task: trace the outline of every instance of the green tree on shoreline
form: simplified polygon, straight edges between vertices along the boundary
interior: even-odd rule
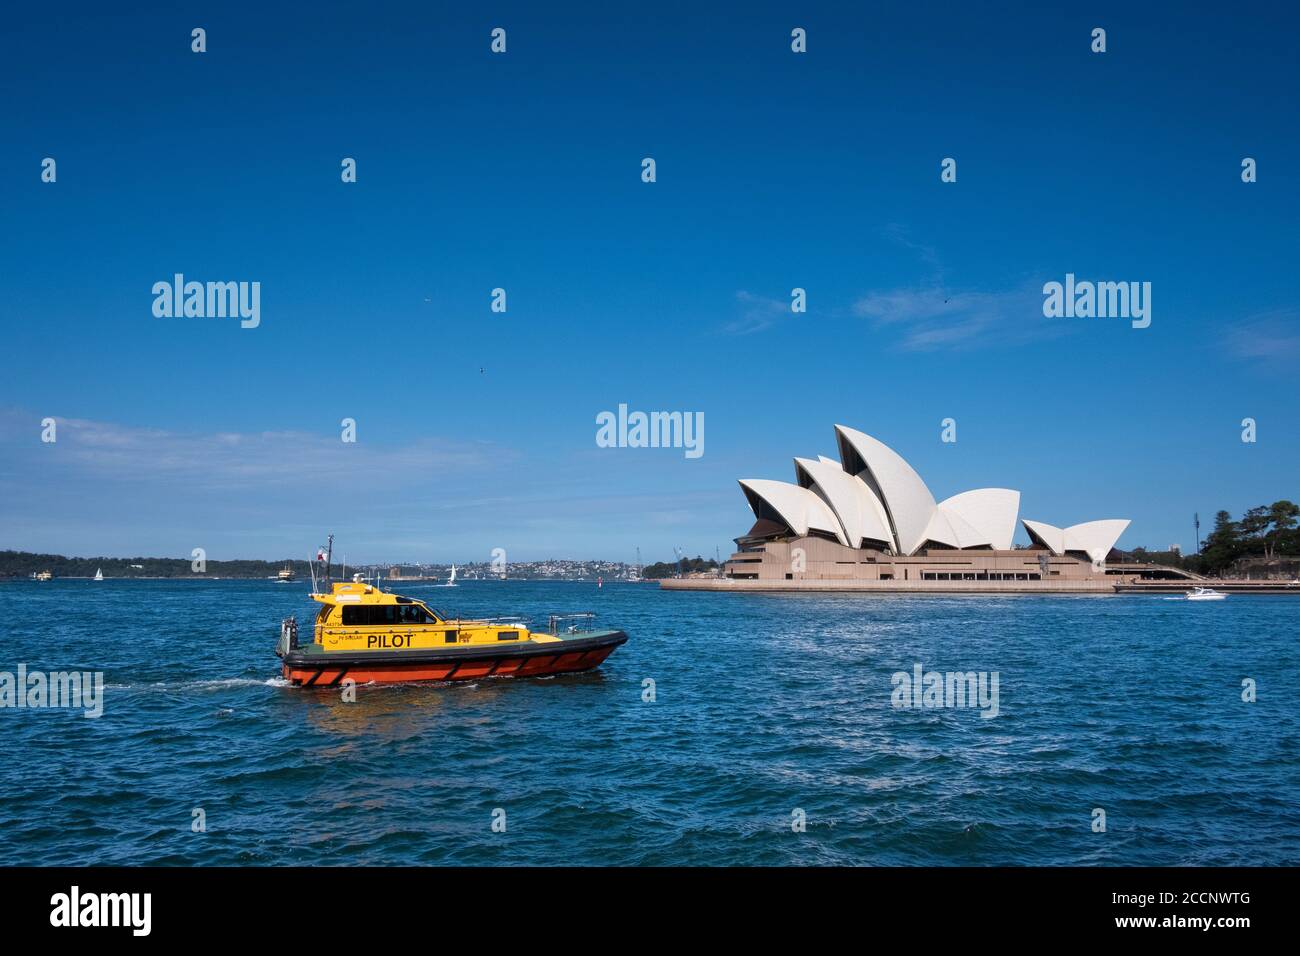
[[[1300,532],[1297,528],[1297,519],[1300,515],[1300,507],[1289,500],[1283,499],[1269,505],[1252,508],[1245,512],[1240,521],[1234,521],[1227,510],[1216,512],[1214,528],[1206,539],[1199,555],[1190,556],[1185,565],[1191,569],[1203,573],[1220,573],[1240,558],[1259,555],[1271,560],[1281,555],[1300,555]]]

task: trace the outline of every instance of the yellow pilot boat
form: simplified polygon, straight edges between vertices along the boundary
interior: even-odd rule
[[[363,580],[329,583],[327,556],[322,582],[326,589],[310,596],[322,605],[316,616],[311,643],[299,644],[296,618],[285,619],[276,653],[281,657],[283,678],[303,687],[337,686],[346,678],[358,683],[467,680],[486,677],[537,676],[590,670],[600,665],[628,636],[620,630],[590,630],[569,621],[591,622],[594,614],[551,615],[547,631],[531,631],[521,619],[462,620],[445,615],[418,600],[389,592]]]

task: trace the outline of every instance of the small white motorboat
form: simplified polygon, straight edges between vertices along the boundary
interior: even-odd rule
[[[1196,586],[1194,590],[1186,593],[1185,599],[1193,601],[1224,600],[1227,596],[1225,593],[1219,592],[1211,588]]]

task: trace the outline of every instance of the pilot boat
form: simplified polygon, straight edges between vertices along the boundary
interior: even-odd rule
[[[298,687],[338,687],[346,678],[358,683],[467,680],[488,677],[531,677],[592,670],[628,639],[622,630],[589,629],[594,614],[551,615],[546,631],[532,631],[521,618],[463,619],[448,616],[421,601],[384,590],[356,576],[351,582],[330,582],[326,556],[322,590],[318,591],[314,564],[312,599],[320,604],[310,642],[300,644],[296,617],[284,619],[276,652],[282,661],[282,677]]]

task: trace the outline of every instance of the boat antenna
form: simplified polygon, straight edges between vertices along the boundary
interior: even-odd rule
[[[332,545],[334,535],[331,533],[328,537],[327,545],[326,562],[324,580],[326,588],[329,588],[331,583],[330,572],[330,568],[332,561]]]

